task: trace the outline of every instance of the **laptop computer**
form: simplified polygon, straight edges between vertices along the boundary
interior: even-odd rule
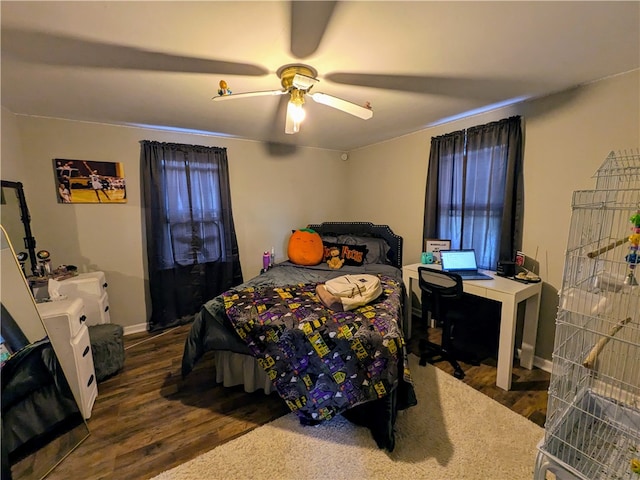
[[[494,278],[489,275],[479,272],[477,266],[475,251],[474,249],[463,249],[461,250],[440,250],[440,254],[442,269],[444,271],[457,274],[461,276],[463,280],[490,280]]]

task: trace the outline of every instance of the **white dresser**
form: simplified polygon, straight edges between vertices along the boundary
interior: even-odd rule
[[[83,300],[79,298],[41,303],[37,304],[37,308],[44,323],[50,339],[81,412],[85,419],[90,418],[93,405],[98,393],[89,333],[87,326]]]
[[[70,299],[81,298],[84,302],[86,321],[86,325],[94,325],[110,323],[110,318],[106,279],[103,272],[99,271],[95,272],[83,273],[68,279],[63,280],[59,282],[59,293]]]

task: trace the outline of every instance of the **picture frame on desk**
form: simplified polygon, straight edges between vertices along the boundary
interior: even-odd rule
[[[442,250],[449,250],[451,247],[451,240],[445,239],[424,239],[424,252],[431,252],[433,255],[435,263],[440,263],[441,261],[439,252]]]

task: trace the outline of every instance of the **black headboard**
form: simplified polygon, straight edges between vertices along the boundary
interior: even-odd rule
[[[363,236],[371,236],[385,239],[390,248],[388,255],[389,261],[398,268],[402,268],[402,260],[403,238],[395,234],[388,225],[375,225],[370,222],[324,222],[320,224],[310,224],[306,226],[316,231],[320,234],[329,235],[333,234],[340,235],[349,234]]]

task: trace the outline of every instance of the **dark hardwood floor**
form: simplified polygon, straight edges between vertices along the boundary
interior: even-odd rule
[[[489,357],[482,360],[477,366],[463,361],[458,361],[465,374],[463,382],[544,428],[546,417],[550,373],[535,367],[531,370],[520,367],[518,360],[514,360],[511,390],[505,391],[495,385],[497,372],[497,358]],[[428,328],[415,316],[412,326],[413,336],[407,343],[407,351],[420,356],[419,342],[420,338],[426,338],[428,332],[429,340],[440,345],[441,330],[437,328]],[[433,364],[442,370],[453,375],[453,369],[447,361],[441,361]]]
[[[288,409],[275,392],[268,396],[261,391],[251,394],[244,393],[242,387],[224,388],[215,384],[213,355],[207,354],[184,381],[179,373],[184,342],[190,326],[186,325],[158,334],[141,333],[125,337],[126,358],[123,371],[99,384],[99,395],[88,423],[91,435],[47,477],[53,480],[84,479],[147,479],[193,458],[217,446],[287,413]],[[530,370],[514,367],[513,389],[507,392],[495,387],[496,369],[494,360],[489,359],[477,366],[462,364],[466,374],[464,382],[540,425],[544,423],[547,403],[548,373],[538,369]],[[420,327],[416,325],[414,338],[408,345],[408,351],[416,353]],[[435,365],[451,374],[451,367],[443,361]]]

